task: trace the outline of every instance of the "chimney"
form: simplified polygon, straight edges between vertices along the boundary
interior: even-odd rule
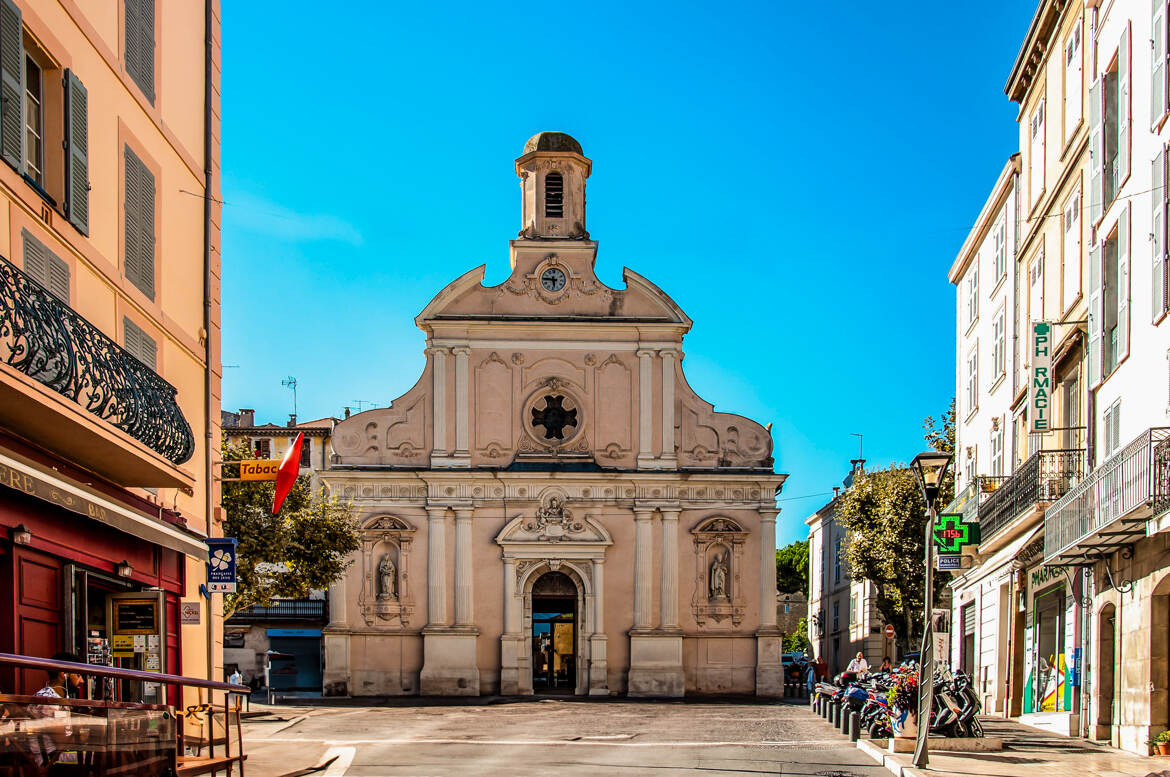
[[[841,490],[839,486],[834,486],[833,489],[833,493],[834,499],[838,497],[840,493],[840,489]]]
[[[286,426],[290,428],[297,426],[297,416],[294,412],[294,414],[289,414],[289,420]]]
[[[255,427],[255,409],[249,409],[241,408],[239,412],[240,419],[239,423],[241,427]]]
[[[351,412],[350,407],[346,406],[344,409],[344,418],[347,419],[350,417]]]
[[[851,460],[852,469],[851,470],[851,474],[856,474],[860,472],[864,472],[864,465],[866,460],[862,458]]]

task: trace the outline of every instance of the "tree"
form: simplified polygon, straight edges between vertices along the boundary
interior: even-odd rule
[[[807,618],[801,618],[799,621],[795,630],[792,634],[784,635],[782,639],[783,648],[783,652],[807,652],[810,647],[810,643],[808,637],[808,625]]]
[[[223,482],[224,535],[237,539],[237,592],[224,597],[224,618],[248,607],[269,605],[274,598],[302,598],[340,578],[349,563],[345,557],[360,547],[351,505],[326,496],[324,490],[316,494],[311,492],[308,476],[300,476],[296,481],[277,516],[271,513],[274,491],[273,482]],[[252,452],[246,442],[233,445],[225,438],[222,447],[224,461],[235,461],[252,458]]]
[[[777,589],[781,593],[809,592],[809,544],[807,540],[794,542],[776,551],[776,567]]]
[[[860,474],[842,497],[836,515],[848,531],[845,547],[846,560],[853,580],[871,580],[876,592],[876,605],[886,622],[893,624],[905,649],[922,633],[922,611],[924,606],[926,505],[915,475],[905,465],[895,464],[888,468]],[[927,418],[924,424],[926,441],[936,449],[954,452],[954,402],[950,408],[940,419]],[[945,505],[954,497],[954,474],[948,474],[938,499],[938,505]],[[949,573],[941,572],[934,575],[935,597],[939,596],[951,577]]]

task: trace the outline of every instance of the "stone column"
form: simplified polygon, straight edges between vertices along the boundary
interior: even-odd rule
[[[779,697],[783,695],[784,679],[780,656],[782,645],[782,635],[776,623],[775,538],[776,515],[780,511],[772,505],[759,507],[760,523],[760,590],[760,626],[757,632],[756,694],[760,696]]]
[[[639,361],[639,450],[637,461],[639,466],[647,466],[653,463],[652,442],[652,429],[653,425],[652,412],[653,399],[652,394],[652,359],[655,351],[647,349],[640,349],[636,351]]]
[[[344,574],[328,586],[329,628],[345,628],[347,625],[346,599],[346,578]]]
[[[346,578],[343,576],[328,586],[329,623],[323,631],[324,662],[323,673],[323,695],[328,696],[349,696],[351,681],[349,667],[349,640],[346,606]]]
[[[432,392],[433,414],[433,441],[432,466],[440,462],[436,460],[445,459],[447,452],[446,417],[446,365],[448,349],[443,347],[433,347],[426,350],[432,361],[432,369],[433,385]]]
[[[662,366],[662,442],[661,458],[672,464],[676,461],[674,431],[675,433],[675,403],[674,399],[675,377],[675,361],[678,351],[671,349],[661,350]]]
[[[590,638],[590,660],[588,676],[588,694],[592,696],[608,696],[607,636],[605,632],[605,622],[604,607],[605,597],[604,574],[604,559],[592,559],[593,599],[593,633]]]
[[[455,517],[455,626],[470,626],[474,624],[473,603],[473,581],[474,575],[472,559],[472,507],[454,507]]]
[[[652,523],[653,510],[649,508],[635,507],[635,559],[634,582],[634,629],[650,629],[652,624],[651,618],[652,594],[651,586],[652,558]]]
[[[516,582],[515,561],[511,558],[504,558],[504,598],[503,607],[504,619],[503,630],[505,634],[517,634],[521,632],[522,627],[516,595]]]
[[[520,679],[528,667],[524,660],[529,649],[523,635],[519,603],[516,596],[516,571],[514,559],[506,557],[503,560],[503,632],[501,636],[501,666],[500,671],[501,695],[518,695],[525,691],[521,687]]]
[[[451,349],[455,356],[455,374],[456,430],[455,457],[469,458],[469,387],[468,364],[471,347],[460,346]]]
[[[593,579],[593,585],[595,597],[595,603],[593,616],[593,632],[600,634],[605,634],[604,601],[604,559],[593,559],[592,563]]]
[[[428,604],[428,626],[447,626],[446,599],[446,574],[445,525],[447,508],[443,506],[428,506],[428,557],[427,580]]]
[[[669,507],[661,509],[662,521],[660,604],[660,628],[666,630],[677,630],[679,626],[678,601],[678,520],[681,509]]]

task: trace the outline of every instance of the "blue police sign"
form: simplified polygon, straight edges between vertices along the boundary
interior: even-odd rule
[[[236,582],[237,540],[233,538],[209,538],[205,540],[208,547],[208,575],[207,590],[212,593],[234,593],[236,589]]]

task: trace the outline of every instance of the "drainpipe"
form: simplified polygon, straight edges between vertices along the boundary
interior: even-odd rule
[[[204,307],[203,316],[205,369],[204,374],[205,460],[205,512],[209,537],[213,532],[213,512],[215,504],[215,486],[213,467],[215,445],[212,412],[213,367],[212,360],[212,299],[211,256],[212,214],[211,205],[213,176],[212,133],[213,23],[213,0],[205,0],[205,74],[204,97],[204,154],[203,295]],[[212,599],[208,596],[206,626],[207,680],[214,680],[213,627]]]

